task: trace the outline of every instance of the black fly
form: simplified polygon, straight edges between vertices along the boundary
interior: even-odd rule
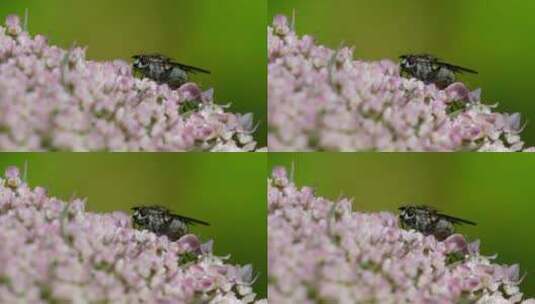
[[[425,235],[434,235],[438,240],[442,240],[455,233],[455,225],[460,224],[476,225],[476,223],[471,221],[447,215],[439,212],[433,208],[425,206],[419,206],[407,205],[399,208],[400,211],[399,218],[402,228],[407,229],[413,229],[422,233]]]
[[[133,66],[134,71],[161,84],[166,83],[170,88],[175,89],[179,87],[183,84],[188,81],[188,73],[210,73],[210,71],[200,68],[175,62],[170,58],[160,54],[143,54],[139,55],[134,55],[132,58],[134,59]]]
[[[447,63],[431,55],[425,54],[413,54],[411,55],[404,55],[400,56],[400,69],[401,73],[420,80],[428,84],[434,83],[438,88],[443,89],[456,81],[456,74],[465,72],[477,74],[477,71],[467,68]]]
[[[165,235],[172,241],[178,240],[178,239],[189,232],[189,225],[195,224],[210,225],[207,222],[171,213],[169,209],[159,206],[141,206],[141,207],[132,207],[133,213],[132,218],[135,228],[148,230],[158,235]]]

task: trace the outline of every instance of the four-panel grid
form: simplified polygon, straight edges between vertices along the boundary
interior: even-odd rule
[[[497,0],[449,1],[286,0],[110,1],[35,0],[30,2],[10,1],[0,4],[0,152],[0,303],[282,303],[341,303],[535,303],[535,247],[532,243],[535,158],[529,153],[476,153],[481,152],[535,152],[535,107],[531,74],[535,66],[534,4],[527,1],[505,3]]]

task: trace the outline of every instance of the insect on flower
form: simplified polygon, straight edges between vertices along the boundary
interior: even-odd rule
[[[174,61],[170,58],[160,54],[142,54],[131,56],[134,60],[133,65],[134,72],[140,73],[143,76],[151,79],[160,84],[166,83],[170,88],[175,89],[179,87],[183,84],[188,81],[188,74],[198,72],[210,74],[210,71],[200,68],[179,63]]]
[[[134,211],[132,217],[134,228],[148,230],[160,236],[165,235],[172,241],[178,240],[178,239],[189,232],[189,225],[196,224],[209,225],[209,223],[200,220],[171,213],[169,209],[159,206],[141,206],[139,207],[133,207],[132,210]]]
[[[434,208],[425,206],[419,206],[407,205],[399,208],[400,212],[399,216],[400,224],[403,229],[413,229],[422,233],[425,235],[434,235],[436,239],[443,240],[454,233],[456,224],[463,224],[476,225],[476,223],[471,221],[455,217],[440,213]]]
[[[420,80],[428,84],[434,83],[438,88],[443,89],[456,81],[456,74],[465,72],[477,74],[477,71],[467,68],[447,63],[431,55],[425,54],[414,54],[410,55],[404,55],[400,56],[400,69],[401,75],[406,75]]]

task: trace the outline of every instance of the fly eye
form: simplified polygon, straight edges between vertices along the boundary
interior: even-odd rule
[[[142,58],[136,58],[133,64],[135,67],[139,68],[143,68],[147,66],[147,65],[146,61]]]
[[[414,218],[415,214],[413,212],[409,211],[405,213],[405,217],[408,219],[410,219]]]
[[[403,68],[411,68],[412,66],[411,62],[406,58],[402,58],[400,62],[400,66]]]
[[[143,209],[137,209],[136,211],[135,209],[134,216],[138,218],[142,218],[145,217],[146,213],[147,212]]]

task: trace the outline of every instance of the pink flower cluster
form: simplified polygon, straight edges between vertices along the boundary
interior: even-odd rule
[[[488,151],[521,151],[525,146],[519,135],[522,125],[519,113],[510,114],[493,112],[494,106],[482,104],[480,100],[480,90],[471,91],[461,83],[455,83],[444,90],[440,90],[432,84],[428,86],[419,80],[400,77],[398,64],[388,60],[368,62],[353,59],[353,50],[346,47],[335,50],[316,44],[311,36],[299,37],[289,25],[285,16],[275,16],[272,26],[268,26],[268,113],[270,130],[268,135],[269,151],[316,151],[321,150],[344,151],[454,151],[465,150]]]
[[[68,203],[48,195],[45,189],[38,187],[32,189],[22,181],[17,167],[9,167],[0,182],[0,303],[252,303],[255,297],[251,285],[253,278],[252,267],[248,265],[241,267],[225,263],[225,259],[212,255],[212,241],[202,244],[194,234],[185,235],[176,242],[170,242],[165,236],[159,237],[150,232],[133,229],[128,215],[122,212],[103,214],[85,212],[83,200],[75,199]],[[264,299],[256,303],[267,303]]]
[[[268,231],[269,301],[277,303],[520,303],[523,296],[518,287],[520,281],[518,265],[508,266],[491,263],[493,258],[480,255],[478,242],[468,243],[462,235],[456,233],[443,241],[438,241],[432,236],[426,236],[413,230],[407,231],[399,228],[397,217],[390,212],[366,213],[352,211],[352,201],[345,199],[335,202],[316,196],[310,187],[298,188],[290,181],[284,168],[275,168],[268,182]],[[535,304],[535,300],[531,299],[521,302]]]
[[[186,83],[177,90],[172,90],[166,85],[159,85],[151,80],[134,78],[129,63],[118,60],[111,62],[93,62],[85,59],[85,49],[76,46],[67,51],[47,44],[46,38],[40,35],[32,37],[22,29],[18,16],[8,16],[4,27],[0,26],[0,149],[39,151],[46,150],[93,151],[251,151],[255,150],[256,144],[253,138],[254,126],[252,114],[236,114],[225,111],[226,106],[218,105],[213,102],[213,90],[203,91],[194,83]]]

